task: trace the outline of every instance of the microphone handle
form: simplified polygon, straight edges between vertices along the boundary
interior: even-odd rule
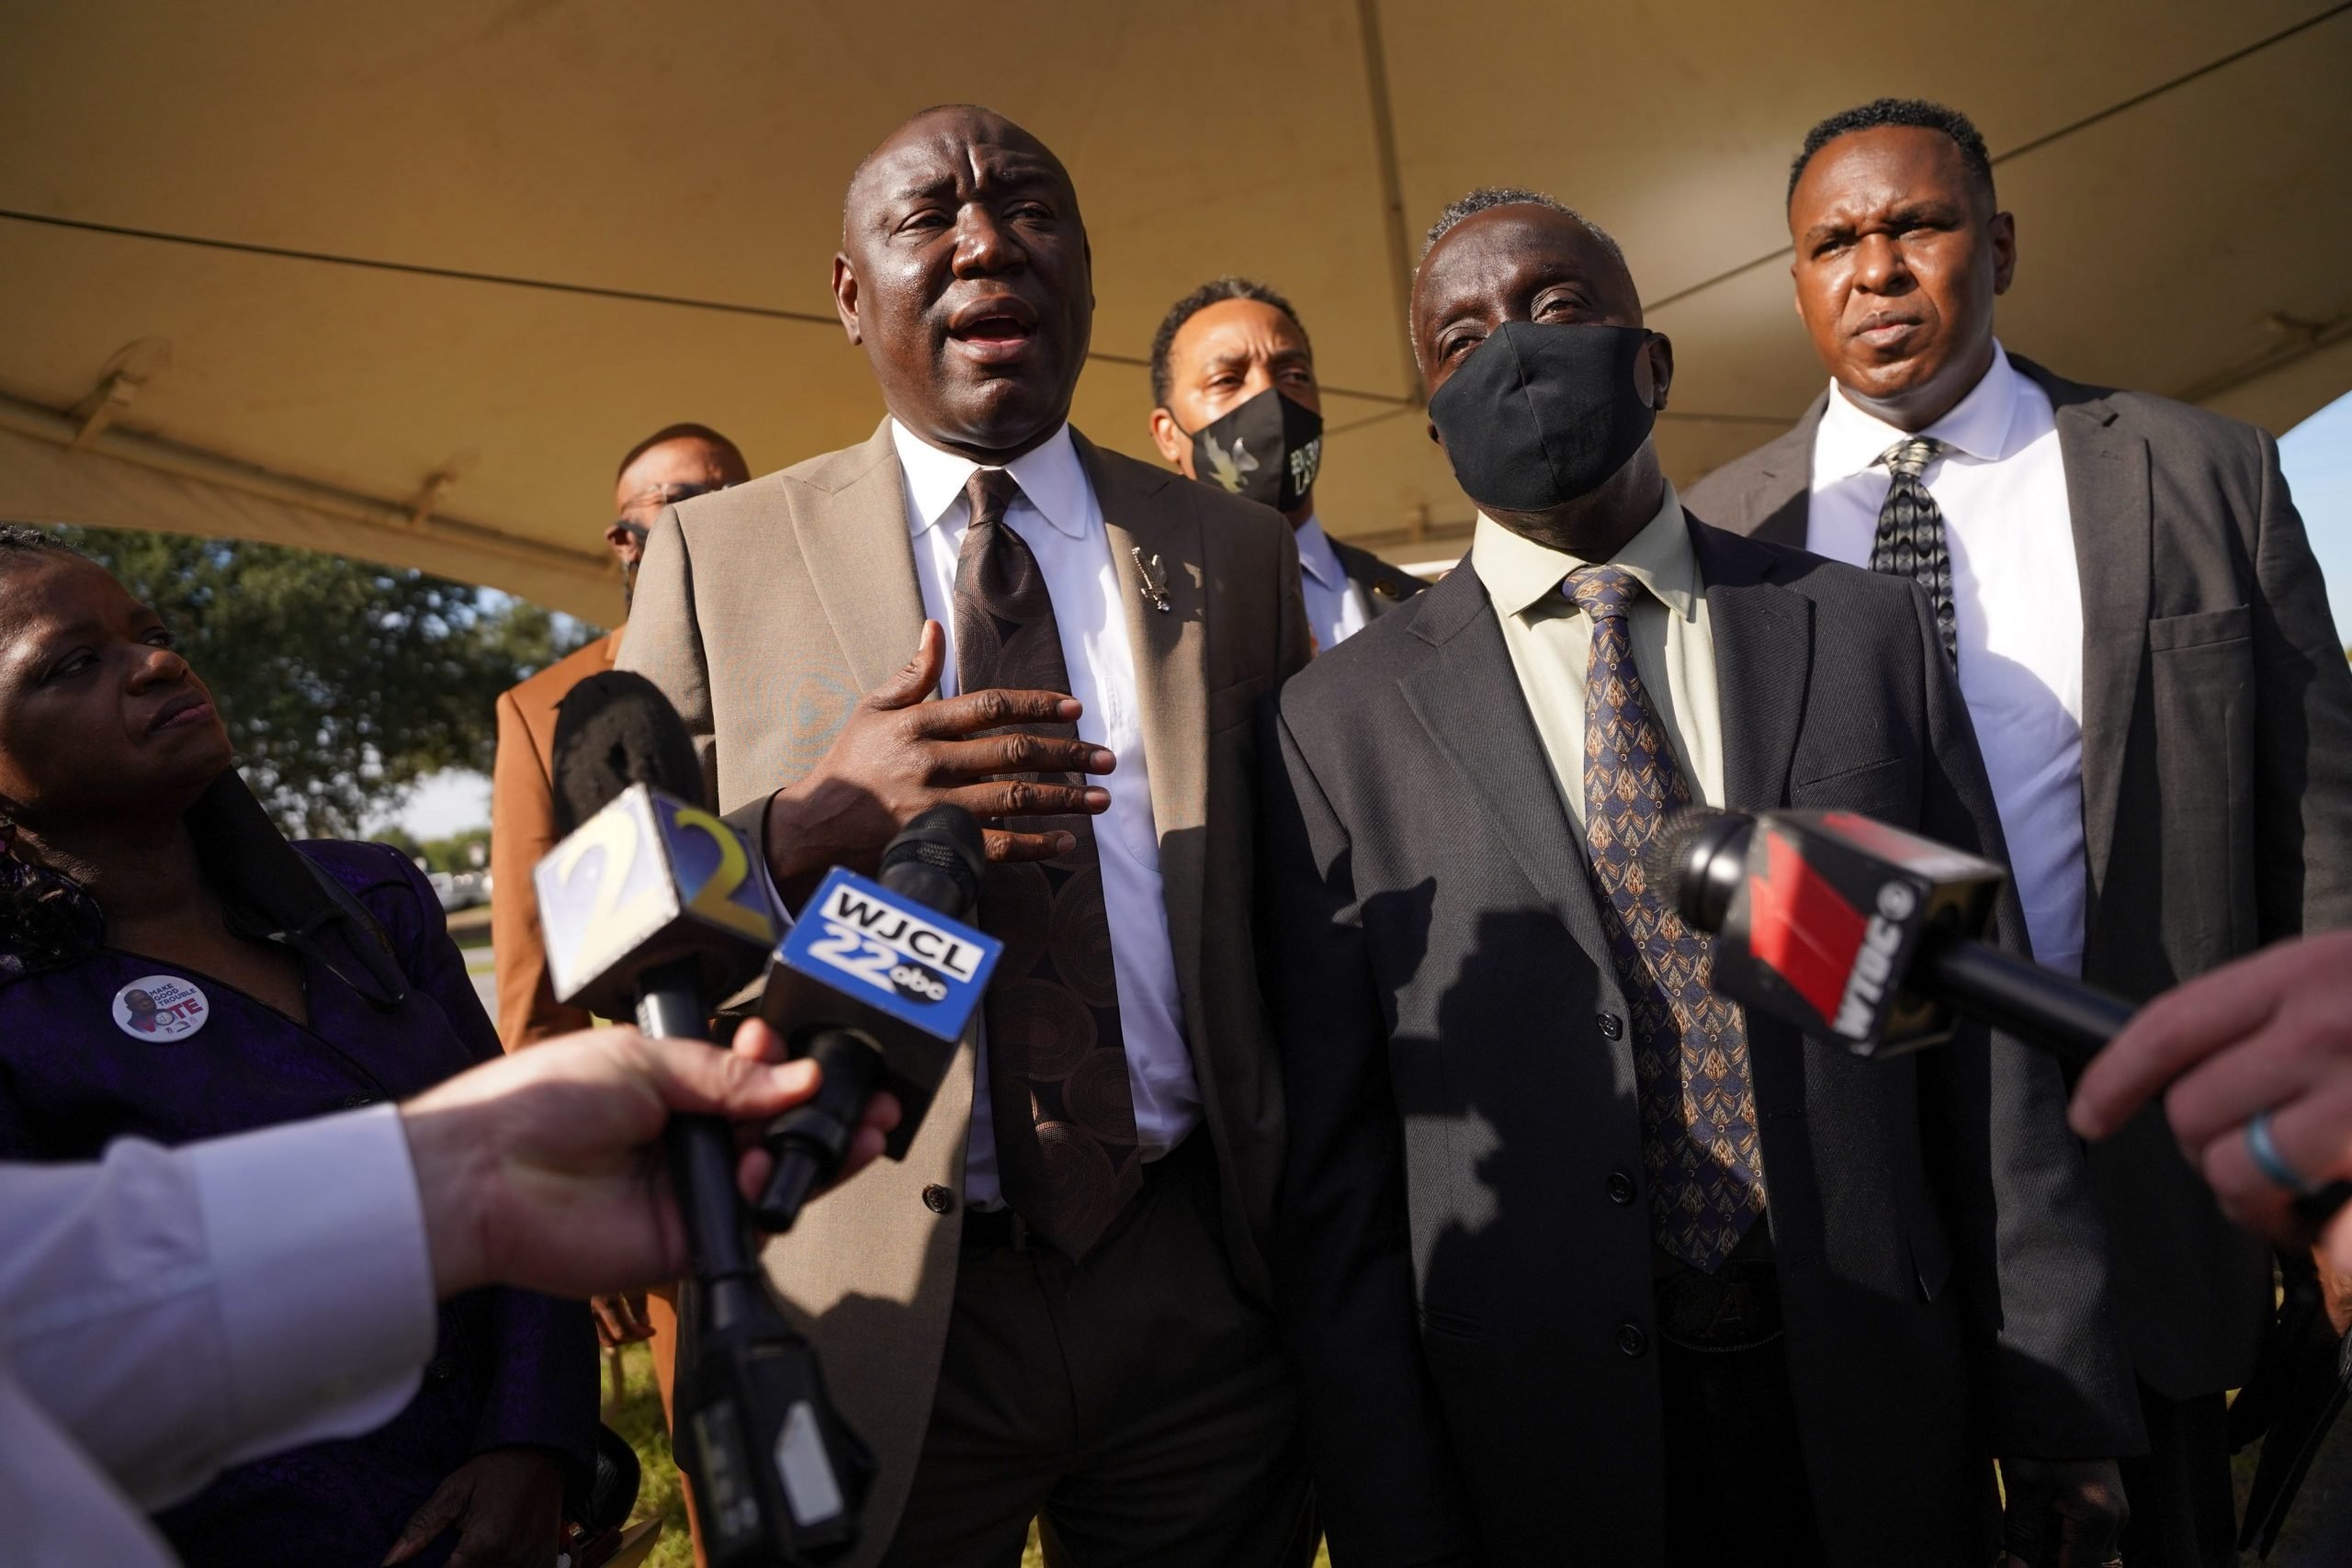
[[[1917,987],[1951,1001],[1955,1008],[2052,1055],[2073,1070],[2079,1071],[2122,1029],[2137,1010],[2120,998],[1939,927],[1925,933],[1913,973],[1927,983]],[[2301,1221],[2316,1232],[2352,1201],[2352,1182],[2337,1180],[2295,1198],[2292,1207]]]
[[[742,1297],[755,1271],[740,1217],[740,1198],[735,1186],[737,1157],[732,1129],[724,1119],[703,1114],[672,1116],[663,1136],[673,1188],[687,1236],[694,1276],[703,1286],[714,1325],[721,1327],[747,1306]],[[697,962],[690,958],[650,969],[638,984],[638,1014],[639,1028],[650,1037],[707,1040],[707,1016],[699,990]]]
[[[2054,1056],[2070,1068],[2080,1071],[2125,1026],[2136,1010],[2122,999],[1941,927],[1932,927],[1923,934],[1918,956],[1913,962],[1911,989],[1951,1002],[1956,1009]]]

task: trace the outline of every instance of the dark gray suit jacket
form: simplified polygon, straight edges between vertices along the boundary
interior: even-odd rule
[[[1475,1552],[1487,1562],[1654,1563],[1661,1555],[1661,1432],[1648,1203],[1627,1184],[1644,1168],[1626,1010],[1589,891],[1585,863],[1479,576],[1463,569],[1293,677],[1266,716],[1263,971],[1275,1010],[1291,1134],[1274,1253],[1284,1325],[1301,1371],[1319,1499],[1340,1562],[1403,1565]],[[1870,1062],[1751,1014],[1752,1061],[1793,1385],[1824,1535],[1838,1564],[1982,1565],[1991,1454],[2111,1455],[2139,1447],[2138,1413],[2109,1316],[2103,1238],[2054,1068],[2020,1046],[1969,1028],[1949,1048]],[[1998,824],[1962,705],[1916,587],[1693,524],[1718,670],[1729,805],[1851,808],[1964,847],[1998,849]]]
[[[1429,586],[1423,581],[1387,563],[1371,552],[1333,537],[1329,540],[1347,577],[1362,590],[1369,618],[1374,620],[1397,608]]]
[[[2085,641],[2082,782],[2088,889],[2084,973],[2089,982],[2141,1000],[2252,949],[2302,931],[2352,924],[2352,676],[2271,437],[2255,427],[2158,397],[2075,384],[2012,355],[2052,400],[2082,584]],[[2267,1251],[2224,1218],[2154,1107],[2093,1152],[2092,1169],[2116,1250],[2118,1304],[2139,1375],[2176,1399],[2240,1386],[2251,1373],[2273,1304]],[[1687,493],[1692,508],[1738,532],[1800,547],[1806,541],[1813,442],[1826,392],[1788,434],[1706,477]]]

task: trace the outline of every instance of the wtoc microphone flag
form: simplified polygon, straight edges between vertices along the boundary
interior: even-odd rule
[[[1003,945],[994,938],[844,869],[835,868],[819,887],[776,953],[779,964],[838,993],[842,993],[951,1045],[959,1040],[977,1009]]]
[[[1809,1034],[1840,1040],[1859,1055],[1893,1054],[1942,1042],[1953,1032],[1951,1007],[1904,987],[1902,981],[1931,925],[1968,935],[1985,928],[2006,873],[1994,863],[1849,812],[1775,813],[1758,819],[1746,852],[1746,871],[1722,922],[1714,983],[1722,994],[1795,1021]]]

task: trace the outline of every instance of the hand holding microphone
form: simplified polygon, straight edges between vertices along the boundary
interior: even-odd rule
[[[616,671],[582,681],[560,705],[554,744],[557,822],[571,832],[534,870],[551,979],[559,998],[610,1016],[632,1009],[644,1033],[657,1039],[706,1040],[712,1006],[757,976],[776,934],[765,891],[748,848],[729,825],[700,807],[702,773],[682,719],[649,681]],[[815,1353],[772,1301],[746,1236],[732,1128],[714,1117],[673,1117],[664,1134],[691,1269],[674,1387],[676,1453],[696,1497],[714,1568],[829,1562],[855,1547],[862,1503],[875,1475],[872,1457],[831,1406]]]
[[[748,1200],[763,1190],[774,1160],[755,1141],[759,1128],[812,1095],[820,1075],[808,1062],[782,1062],[782,1042],[763,1023],[750,1020],[724,1053],[695,1043],[650,1039],[631,1027],[613,1026],[563,1037],[482,1064],[424,1092],[399,1107],[421,1201],[436,1293],[445,1298],[484,1284],[503,1283],[568,1297],[631,1290],[678,1280],[689,1268],[684,1223],[657,1145],[671,1115],[697,1114],[724,1118],[735,1126],[737,1190]],[[854,1134],[840,1174],[849,1175],[880,1153],[896,1109],[885,1099]]]
[[[2313,1201],[2352,1181],[2352,932],[2339,931],[2282,942],[2203,976],[2151,1002],[2083,1074],[2069,1111],[2079,1134],[2096,1140],[2115,1131],[2160,1092],[2176,1138],[2236,1224],[2286,1245],[2308,1235]],[[2318,1243],[2335,1272],[2352,1276],[2352,1214],[2337,1213],[2320,1225]]]

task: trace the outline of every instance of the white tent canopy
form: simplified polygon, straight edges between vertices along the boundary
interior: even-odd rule
[[[2281,430],[2352,384],[2352,6],[2301,0],[2088,0],[2067,6],[1991,0],[1939,19],[1856,4],[1629,0],[1569,7],[1519,0],[1213,0],[1186,6],[598,0],[413,0],[401,6],[81,3],[0,17],[0,515],[295,542],[489,583],[607,623],[619,602],[599,540],[618,453],[659,424],[697,419],[734,434],[761,471],[864,436],[881,410],[863,361],[833,322],[827,286],[842,186],[855,159],[910,109],[978,98],[1029,125],[1073,170],[1095,252],[1099,310],[1076,418],[1096,439],[1148,457],[1145,354],[1165,306],[1210,275],[1243,271],[1286,291],[1314,335],[1331,434],[1319,504],[1329,527],[1408,558],[1449,552],[1469,511],[1420,428],[1399,292],[1423,226],[1448,199],[1483,183],[1547,188],[1616,232],[1679,365],[1675,411],[1660,429],[1670,472],[1686,479],[1774,434],[1822,382],[1789,306],[1781,190],[1792,145],[1817,117],[1885,92],[1937,96],[1969,110],[1995,149],[2002,203],[2018,214],[2022,263],[2001,315],[2004,341],[2070,375],[2181,395]]]

